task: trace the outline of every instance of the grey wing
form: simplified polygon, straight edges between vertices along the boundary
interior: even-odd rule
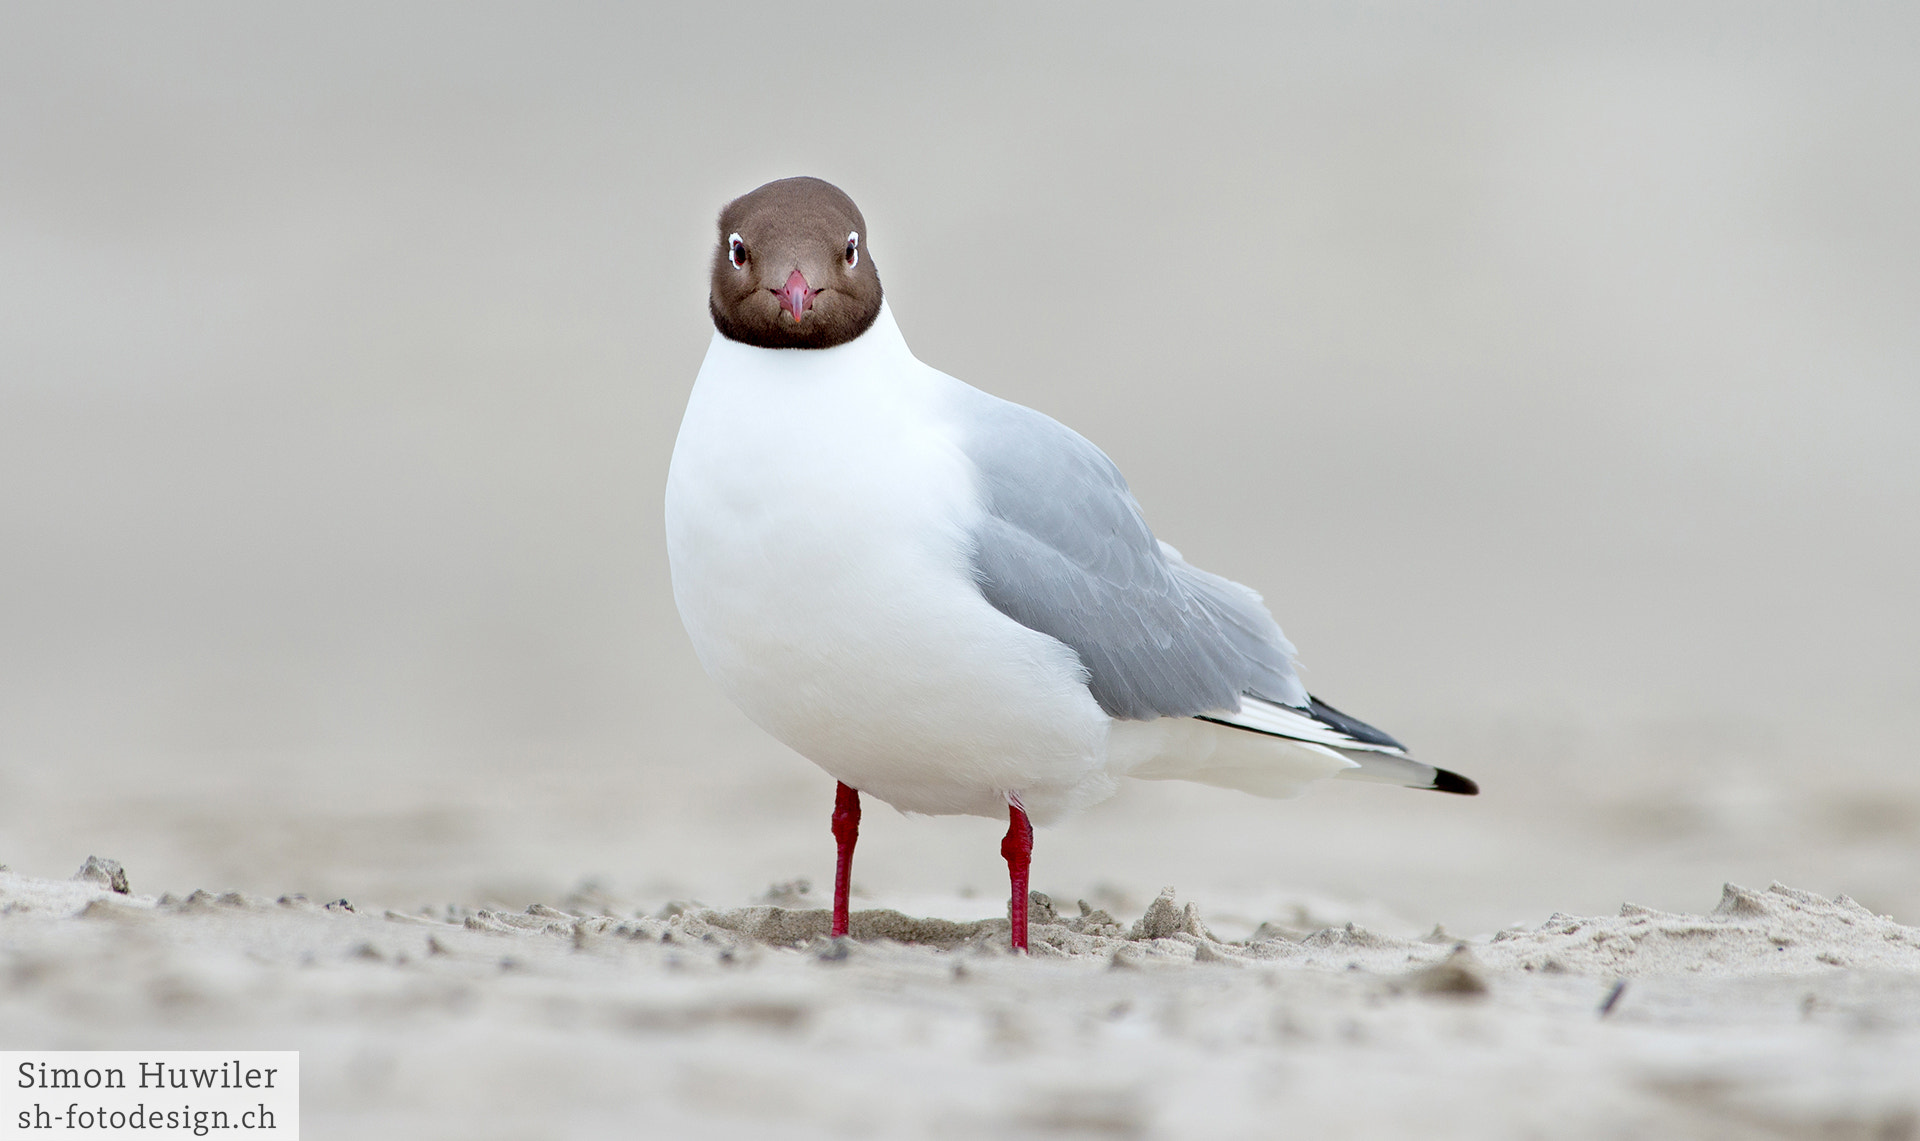
[[[1088,671],[1092,695],[1110,717],[1139,720],[1239,709],[1242,693],[1303,709],[1309,700],[1292,667],[1293,649],[1256,594],[1246,587],[1187,565],[1173,549],[1155,540],[1116,465],[1088,440],[1041,413],[968,389],[964,451],[977,468],[987,516],[974,536],[973,571],[986,600],[1002,613],[1073,648]]]

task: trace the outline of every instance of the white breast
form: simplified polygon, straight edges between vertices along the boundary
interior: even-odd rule
[[[755,722],[844,782],[910,812],[1003,815],[1008,792],[1017,793],[1037,822],[1106,796],[1113,786],[1104,769],[1108,719],[1088,694],[1077,657],[1060,642],[1019,625],[986,604],[971,579],[969,536],[980,511],[974,475],[946,411],[960,384],[912,358],[885,308],[873,328],[853,342],[827,350],[768,350],[714,338],[688,404],[667,480],[666,533],[676,601],[700,660],[725,691]]]

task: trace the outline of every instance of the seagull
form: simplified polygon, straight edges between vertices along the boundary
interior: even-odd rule
[[[1115,794],[1119,778],[1192,781],[1278,799],[1329,776],[1474,796],[1473,780],[1413,759],[1395,738],[1309,695],[1294,669],[1295,651],[1254,590],[1191,565],[1150,530],[1120,471],[1097,446],[1049,416],[978,390],[919,361],[908,348],[884,296],[861,212],[847,193],[816,177],[774,180],[727,204],[719,215],[708,302],[715,332],[690,395],[666,479],[665,530],[675,602],[701,665],[747,717],[838,781],[831,823],[837,846],[831,935],[845,937],[862,792],[907,813],[1005,816],[1012,947],[1027,950],[1032,831]]]

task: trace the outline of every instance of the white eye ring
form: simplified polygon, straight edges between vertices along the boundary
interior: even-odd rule
[[[857,267],[859,260],[859,235],[857,231],[853,231],[848,234],[845,257],[847,268]]]
[[[737,268],[744,268],[748,260],[746,248],[742,239],[738,233],[731,233],[728,240],[729,250],[729,261]]]

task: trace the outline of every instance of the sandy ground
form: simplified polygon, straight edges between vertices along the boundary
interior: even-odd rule
[[[74,766],[16,779],[5,834],[15,870],[0,877],[0,1048],[298,1048],[314,1136],[559,1138],[660,1136],[1078,1137],[1323,1136],[1913,1138],[1920,1113],[1920,930],[1912,835],[1920,801],[1893,745],[1837,783],[1786,748],[1754,747],[1737,778],[1659,740],[1561,726],[1531,730],[1584,763],[1553,764],[1553,750],[1488,749],[1469,768],[1488,790],[1473,800],[1333,781],[1287,803],[1174,784],[1143,784],[1037,837],[1035,879],[1065,921],[1039,928],[1039,954],[1023,960],[1003,952],[1004,881],[994,821],[908,818],[871,806],[856,861],[856,941],[843,955],[824,944],[820,889],[831,877],[830,784],[805,762],[726,725],[700,727],[683,755],[711,763],[633,767],[550,753],[385,767],[339,756],[277,766]],[[120,843],[132,892],[63,876],[99,838]],[[1719,889],[1727,874],[1749,885],[1794,878],[1820,891]],[[1524,743],[1529,730],[1497,724],[1487,734]]]
[[[826,939],[826,915],[787,886],[782,906],[639,905],[588,891],[516,912],[452,905],[401,912],[286,897],[115,894],[105,883],[38,880],[0,872],[0,943],[8,963],[0,1006],[7,1041],[83,1046],[300,1048],[309,1136],[499,1137],[1178,1137],[1259,1135],[1614,1138],[1645,1137],[1912,1138],[1920,1123],[1920,932],[1858,906],[1777,885],[1761,892],[1729,884],[1711,912],[1681,915],[1630,905],[1607,917],[1565,916],[1471,940],[1387,936],[1353,923],[1319,927],[1303,907],[1238,939],[1212,931],[1199,907],[1165,891],[1138,918],[1038,899],[1032,957],[1004,952],[1005,920],[914,919],[892,910],[857,910],[852,942]]]
[[[1148,6],[551,4],[11,4],[0,18],[0,865],[0,1048],[299,1048],[316,1137],[1916,1137],[1920,899],[1920,447],[1920,162],[1920,6],[1714,3]],[[698,670],[672,608],[660,538],[660,491],[675,429],[708,336],[704,276],[717,206],[766,179],[806,172],[853,193],[902,331],[929,364],[1071,423],[1121,464],[1161,538],[1268,597],[1321,695],[1482,784],[1475,800],[1332,782],[1291,803],[1144,783],[1037,838],[1033,881],[1066,919],[1029,961],[998,953],[1001,823],[866,811],[854,888],[876,936],[824,958],[810,901],[831,874],[830,782],[732,711]],[[124,863],[131,892],[68,878],[90,854]]]

